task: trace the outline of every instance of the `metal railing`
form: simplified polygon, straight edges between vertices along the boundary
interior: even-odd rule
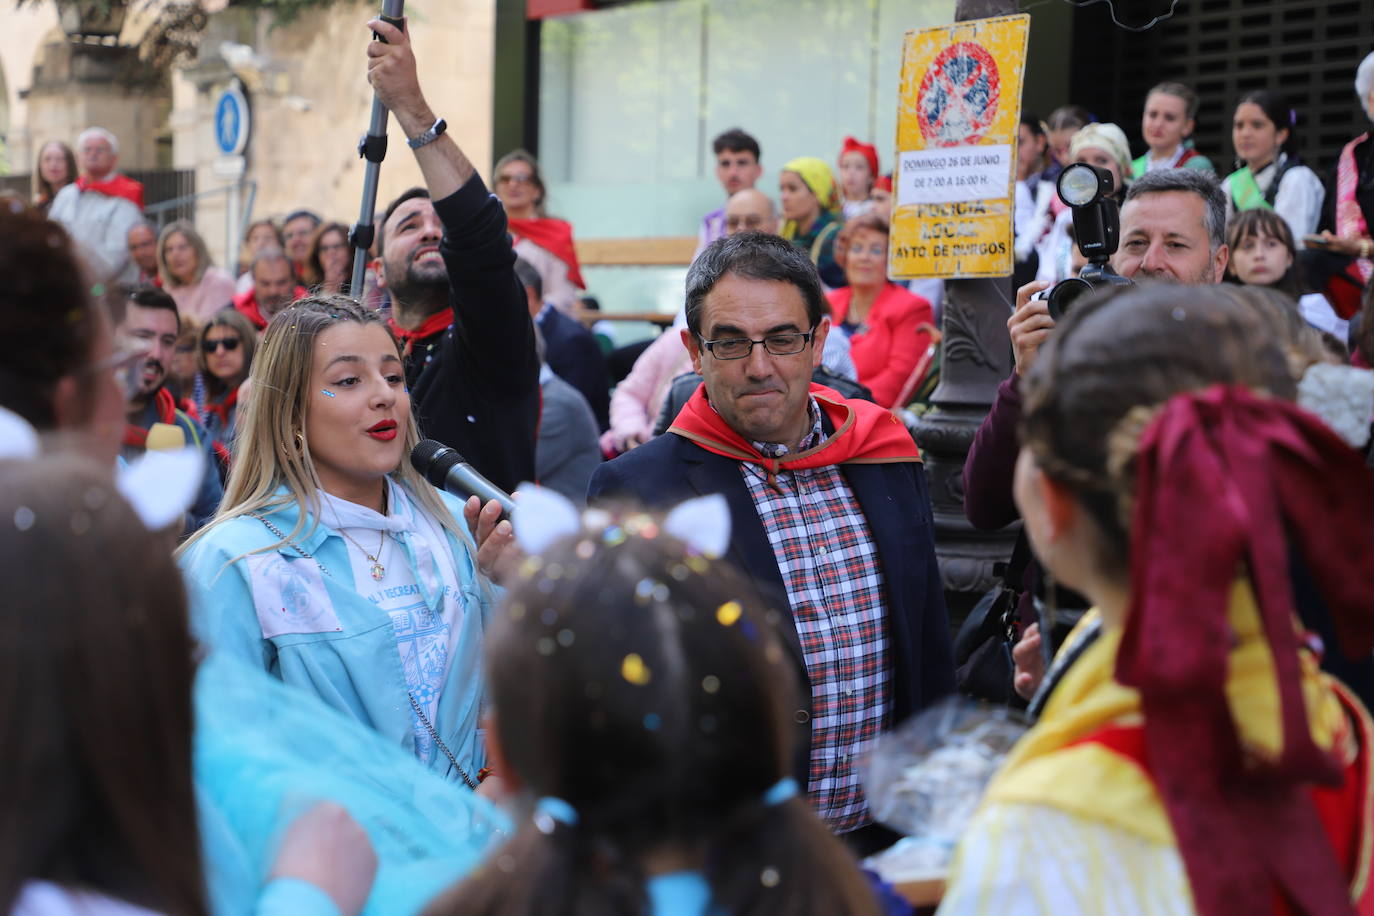
[[[239,249],[247,223],[251,220],[257,192],[257,181],[241,181],[236,183],[167,200],[145,207],[144,215],[160,229],[172,220],[184,218],[193,220],[198,202],[221,196],[226,196],[225,219],[225,247],[223,264],[232,271],[237,268]]]
[[[150,207],[170,200],[184,198],[194,195],[196,183],[194,170],[180,170],[161,169],[157,170],[135,170],[122,173],[143,184],[145,206]],[[30,198],[32,191],[32,177],[29,173],[0,176],[0,190],[11,192],[26,200]],[[190,219],[194,219],[194,210],[178,215]]]
[[[199,202],[226,195],[225,220],[225,259],[220,263],[235,266],[244,230],[253,212],[257,190],[257,181],[246,181],[196,192],[195,170],[137,170],[123,173],[144,184],[145,216],[160,230],[173,220],[184,219],[195,223]],[[32,179],[30,174],[0,175],[0,192],[10,192],[28,201],[31,194]]]

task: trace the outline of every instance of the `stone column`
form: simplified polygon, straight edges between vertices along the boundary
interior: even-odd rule
[[[994,584],[993,564],[1008,559],[1015,533],[1012,529],[992,533],[975,530],[965,518],[962,467],[976,431],[991,406],[998,384],[1010,374],[1013,363],[1006,323],[1015,301],[1009,278],[954,280],[945,282],[941,379],[932,397],[932,408],[917,426],[916,438],[924,456],[933,503],[937,553],[953,623],[956,627],[981,594]],[[1016,0],[957,0],[956,21],[1018,13]]]
[[[158,168],[157,141],[170,109],[170,94],[167,74],[140,61],[135,46],[91,44],[67,40],[48,43],[37,57],[30,87],[26,93],[29,134],[37,144],[59,138],[74,146],[79,132],[94,124],[112,131],[120,141],[119,166],[121,170]]]

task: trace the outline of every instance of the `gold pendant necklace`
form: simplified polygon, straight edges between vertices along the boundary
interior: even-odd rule
[[[385,544],[387,532],[384,528],[381,532],[381,538],[375,555],[367,552],[365,548],[341,528],[339,533],[362,552],[371,564],[370,575],[376,581],[381,581],[386,573],[386,567],[379,561],[379,557]]]

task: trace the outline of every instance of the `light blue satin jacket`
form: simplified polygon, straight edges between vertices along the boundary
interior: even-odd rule
[[[260,520],[244,515],[218,524],[179,559],[189,593],[193,632],[203,642],[305,691],[414,753],[413,714],[390,616],[355,591],[346,541],[323,523],[308,525],[293,543],[257,554],[280,540]],[[446,531],[465,611],[456,636],[434,726],[463,769],[474,781],[486,760],[480,724],[482,700],[482,634],[495,603],[495,589],[478,571],[471,548]],[[294,503],[263,516],[287,535],[296,524],[298,508]],[[462,781],[446,755],[436,749],[429,768],[448,779]],[[445,505],[461,522],[463,509],[459,501],[441,492]]]

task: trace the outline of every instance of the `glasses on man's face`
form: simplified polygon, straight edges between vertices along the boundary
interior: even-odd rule
[[[207,339],[203,342],[202,347],[203,351],[207,354],[212,354],[218,351],[222,347],[227,352],[233,352],[239,347],[240,341],[236,336],[231,338],[215,339]]]
[[[533,176],[521,174],[504,174],[497,177],[497,185],[516,184],[529,184],[533,183]]]
[[[758,216],[748,216],[744,217],[734,216],[727,217],[726,224],[728,230],[733,231],[743,230],[750,231],[756,231],[761,230],[764,226],[766,221],[764,217]]]
[[[702,345],[717,359],[730,360],[748,357],[756,344],[762,345],[767,353],[774,356],[794,355],[804,350],[815,334],[814,328],[807,332],[795,332],[769,335],[762,339],[738,338],[724,338],[713,340],[702,340]]]

